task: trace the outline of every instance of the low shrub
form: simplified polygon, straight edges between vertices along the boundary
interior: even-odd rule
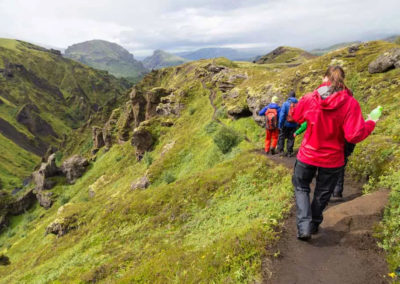
[[[232,148],[236,146],[240,143],[241,139],[241,137],[233,130],[227,127],[222,127],[215,135],[213,139],[214,142],[218,147],[221,151],[223,154],[230,152]]]

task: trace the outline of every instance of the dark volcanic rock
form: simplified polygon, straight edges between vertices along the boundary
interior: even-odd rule
[[[138,128],[134,130],[132,137],[131,144],[136,147],[136,156],[138,160],[141,160],[145,152],[151,150],[152,147],[154,143],[154,140],[152,134],[147,130],[143,128]]]
[[[206,69],[210,72],[215,74],[221,72],[223,70],[227,68],[224,66],[218,66],[214,64],[210,64],[206,66]]]
[[[14,202],[9,205],[9,214],[16,215],[22,214],[23,213],[29,209],[34,203],[36,201],[36,197],[32,190],[30,190],[22,196],[20,197]]]
[[[232,117],[235,119],[244,118],[244,117],[248,117],[252,116],[252,112],[250,111],[248,106],[246,105],[244,106],[236,106],[232,108],[228,109],[227,113]]]
[[[348,49],[348,51],[350,54],[355,53],[360,49],[360,44],[355,44],[351,45]]]
[[[374,73],[380,73],[388,71],[388,70],[396,68],[400,68],[400,48],[394,48],[382,54],[376,59],[369,64],[368,69],[369,73],[373,74]]]
[[[89,163],[87,159],[83,157],[78,155],[75,155],[71,157],[64,161],[61,167],[61,171],[65,174],[67,182],[71,184],[75,183],[76,180],[84,174]]]
[[[9,265],[10,263],[9,258],[6,256],[2,254],[0,256],[0,265],[5,266]]]
[[[92,133],[93,145],[92,153],[94,154],[101,148],[105,145],[104,139],[103,136],[103,129],[99,127],[94,126],[92,129]]]
[[[43,136],[47,136],[52,135],[50,136],[58,137],[54,131],[51,125],[44,120],[40,117],[38,108],[32,104],[25,104],[19,111],[16,118],[18,122],[22,124],[27,127],[30,132],[35,135]]]

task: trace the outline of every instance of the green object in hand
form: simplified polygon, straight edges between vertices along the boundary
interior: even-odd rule
[[[378,107],[371,111],[371,114],[370,112],[369,117],[373,120],[378,120],[380,117],[382,113],[383,108],[382,106],[378,106]]]

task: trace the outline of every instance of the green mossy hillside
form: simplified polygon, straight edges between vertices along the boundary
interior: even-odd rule
[[[72,130],[82,126],[90,116],[101,117],[101,113],[108,117],[108,111],[127,98],[127,91],[130,85],[127,81],[117,79],[102,71],[98,71],[71,60],[63,58],[59,53],[22,41],[7,39],[0,39],[0,118],[2,122],[0,134],[0,147],[8,152],[1,155],[0,178],[5,189],[9,190],[22,185],[22,179],[27,177],[39,161],[39,155],[46,151],[46,145],[58,146],[63,140],[71,135]],[[20,146],[25,143],[30,144],[39,150],[33,152]]]
[[[282,104],[290,90],[295,90],[299,97],[315,89],[321,82],[322,77],[328,65],[342,65],[347,75],[346,82],[360,103],[365,115],[378,105],[382,105],[385,111],[373,134],[358,146],[349,163],[348,174],[365,182],[365,192],[387,188],[391,189],[391,196],[382,224],[377,230],[383,248],[387,251],[390,267],[393,271],[400,263],[399,171],[400,163],[398,124],[400,119],[397,109],[400,102],[400,69],[394,69],[384,73],[368,74],[368,64],[396,44],[378,41],[361,44],[355,52],[342,49],[306,60],[296,67],[286,63],[256,64],[245,62],[232,62],[226,59],[202,60],[151,72],[135,88],[147,110],[148,120],[140,121],[138,127],[151,133],[155,143],[139,162],[135,155],[135,149],[129,142],[135,125],[129,125],[125,142],[118,140],[118,133],[132,108],[126,107],[133,102],[124,102],[113,114],[115,118],[114,145],[108,150],[100,149],[88,171],[72,186],[60,181],[52,191],[59,198],[50,210],[34,207],[26,214],[12,218],[10,227],[0,235],[0,253],[9,256],[11,265],[0,268],[0,283],[83,283],[99,282],[108,283],[257,283],[262,281],[262,258],[280,254],[272,249],[278,239],[284,219],[291,207],[292,189],[290,177],[291,171],[273,163],[265,156],[260,154],[265,133],[256,112],[276,94]],[[59,207],[68,205],[79,218],[78,226],[63,236],[44,235],[47,226],[57,219]],[[155,98],[161,90],[171,91],[180,106],[177,113],[149,115],[152,107],[145,99]],[[131,189],[131,184],[144,177],[148,178],[150,185],[147,189]],[[90,136],[75,149],[88,153],[91,148]],[[174,104],[162,100],[161,104]]]

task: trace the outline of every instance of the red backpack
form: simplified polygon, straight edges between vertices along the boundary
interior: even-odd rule
[[[266,111],[265,115],[266,119],[266,128],[269,130],[273,130],[277,129],[278,125],[278,118],[277,109],[270,108]]]
[[[295,107],[297,106],[297,102],[291,102],[288,113],[286,120],[288,122],[295,122],[294,118],[293,120],[293,115]]]

